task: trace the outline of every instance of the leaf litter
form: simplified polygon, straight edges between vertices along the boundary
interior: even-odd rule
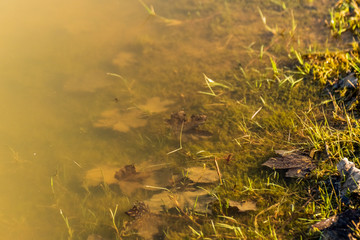
[[[148,99],[146,103],[137,107],[139,108],[133,108],[129,110],[120,112],[120,110],[116,108],[103,111],[100,115],[99,119],[93,124],[94,127],[103,128],[108,128],[120,132],[128,132],[133,128],[137,128],[146,126],[148,120],[145,118],[146,112],[151,114],[155,113],[159,113],[167,110],[167,106],[174,103],[169,100],[165,100],[161,101],[159,97],[154,97],[149,99]]]
[[[163,100],[161,101],[159,97],[153,97],[149,99],[148,99],[146,103],[138,106],[139,108],[140,109],[146,112],[151,113],[158,113],[163,112],[167,110],[169,105],[173,104],[175,102],[168,100]]]
[[[261,165],[274,169],[282,169],[286,170],[286,177],[297,178],[303,178],[309,173],[316,168],[316,165],[313,163],[311,158],[307,155],[301,152],[291,151],[279,150],[275,150],[278,156],[270,158],[270,159]]]
[[[143,114],[144,113],[139,110],[135,109],[122,113],[119,112],[119,109],[111,109],[105,111],[101,113],[100,118],[93,124],[95,128],[96,127],[105,128],[109,128],[116,131],[123,132],[127,132],[132,128],[136,128],[145,126],[147,124],[147,120],[143,118]]]
[[[151,170],[151,166],[140,166],[145,171],[137,171],[135,165],[127,165],[121,168],[108,166],[99,167],[86,171],[85,182],[88,186],[96,186],[102,183],[118,185],[123,193],[129,196],[139,189],[152,190],[151,197],[141,202],[135,202],[134,206],[125,213],[132,218],[127,224],[127,231],[135,231],[137,235],[145,239],[154,239],[155,236],[159,236],[168,223],[168,221],[195,221],[186,217],[188,212],[194,212],[206,214],[211,213],[211,208],[216,199],[214,195],[203,187],[213,184],[219,181],[219,177],[217,171],[209,168],[201,167],[192,167],[184,170],[183,176],[169,174],[169,168],[164,166],[158,167],[154,170]],[[236,209],[237,212],[256,211],[256,203],[251,201],[234,201],[228,200],[229,208]],[[179,218],[179,214],[171,214],[175,211],[186,216]],[[159,178],[162,173],[163,175]]]
[[[172,176],[171,172],[164,168],[157,169],[148,164],[146,166],[142,166],[141,169],[149,169],[142,171],[137,171],[134,165],[127,165],[121,168],[114,166],[102,166],[91,169],[86,172],[84,181],[84,185],[88,187],[95,187],[103,183],[110,185],[118,185],[122,193],[128,196],[130,196],[135,192],[140,189],[147,189],[146,186],[155,186],[155,185],[164,187],[170,184],[172,180]]]
[[[216,199],[213,196],[209,194],[209,192],[203,189],[199,188],[194,188],[191,190],[181,191],[173,193],[169,191],[162,191],[161,193],[155,194],[148,200],[145,200],[144,203],[148,205],[152,212],[157,213],[165,212],[170,209],[173,208],[187,209],[199,212],[205,213],[209,213],[209,204]]]

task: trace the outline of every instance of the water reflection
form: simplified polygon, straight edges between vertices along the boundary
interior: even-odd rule
[[[0,128],[0,153],[1,161],[0,184],[3,194],[0,200],[0,212],[1,234],[4,239],[66,239],[68,235],[64,221],[59,213],[61,208],[75,230],[74,235],[83,237],[97,228],[97,222],[108,217],[108,209],[122,202],[124,210],[130,205],[129,200],[110,194],[83,207],[88,196],[82,185],[82,179],[88,169],[102,164],[122,165],[146,161],[170,161],[165,151],[158,153],[158,149],[172,150],[177,145],[169,145],[164,118],[174,112],[184,108],[200,111],[207,100],[203,98],[194,98],[199,90],[204,90],[203,71],[209,75],[223,76],[235,65],[251,66],[249,62],[263,44],[267,44],[272,36],[266,34],[254,4],[217,4],[210,1],[199,1],[195,3],[177,3],[173,5],[165,1],[154,1],[154,7],[165,19],[149,19],[145,10],[139,2],[132,0],[110,0],[105,2],[96,0],[62,1],[55,4],[42,0],[27,1],[16,0],[0,2],[0,20],[3,24],[0,34],[0,109],[2,113]],[[104,205],[104,213],[89,211],[93,205]],[[179,20],[177,25],[162,20]],[[311,17],[307,20],[313,25],[317,22]],[[322,37],[320,32],[311,41]],[[270,16],[275,22],[280,16]],[[257,67],[255,60],[252,66]]]

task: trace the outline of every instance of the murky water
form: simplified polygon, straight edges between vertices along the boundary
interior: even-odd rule
[[[15,0],[0,2],[0,83],[0,108],[1,112],[0,137],[0,184],[2,191],[0,199],[1,239],[68,239],[68,233],[65,222],[60,213],[60,208],[74,231],[74,239],[84,239],[108,218],[109,224],[104,230],[113,231],[108,209],[120,204],[124,210],[132,204],[128,197],[108,195],[99,199],[89,196],[83,188],[83,180],[88,170],[99,166],[110,165],[121,166],[132,163],[171,164],[176,157],[165,154],[178,147],[178,142],[170,137],[169,129],[164,120],[173,112],[185,109],[189,114],[204,111],[204,105],[211,102],[208,97],[197,92],[208,90],[204,84],[203,73],[214,79],[229,77],[230,70],[242,66],[245,70],[260,69],[262,64],[258,57],[262,45],[281,60],[290,41],[300,49],[324,43],[327,35],[322,22],[327,13],[327,2],[283,3],[294,10],[285,10],[277,0],[260,4],[243,1],[147,1],[160,17],[150,17],[140,2],[132,0],[115,0],[101,1],[93,0],[63,1],[55,3],[42,0]],[[275,38],[264,26],[259,13],[259,6],[269,26],[281,29],[292,29],[292,13],[297,24],[298,34],[292,39]],[[103,205],[103,212],[97,210],[96,205]]]

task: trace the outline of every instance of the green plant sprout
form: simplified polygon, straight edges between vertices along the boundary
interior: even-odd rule
[[[212,96],[218,96],[221,94],[216,94],[213,89],[215,87],[221,87],[227,89],[231,89],[230,87],[224,84],[216,82],[213,80],[209,78],[204,74],[203,73],[205,81],[205,82],[210,91],[211,92],[198,91],[199,93]]]
[[[267,30],[275,35],[279,32],[277,31],[279,31],[277,26],[274,28],[272,28],[267,25],[266,18],[263,14],[260,8],[258,6],[258,10],[262,21],[266,29]]]
[[[60,214],[62,217],[66,225],[68,233],[68,240],[72,240],[73,239],[73,235],[74,231],[73,230],[70,226],[68,218],[64,216],[62,209],[60,209]]]
[[[141,4],[146,10],[151,17],[155,17],[168,26],[174,26],[182,24],[183,22],[179,20],[171,19],[166,18],[158,15],[156,14],[154,9],[153,6],[150,6],[150,7],[143,2],[142,0],[138,0]]]
[[[122,238],[121,239],[121,234],[117,226],[116,221],[116,216],[118,208],[118,204],[117,203],[114,211],[111,210],[113,209],[109,209],[112,221],[112,226],[115,230],[116,231],[116,235],[117,239],[121,240]]]

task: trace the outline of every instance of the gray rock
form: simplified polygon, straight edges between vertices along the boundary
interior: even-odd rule
[[[339,172],[342,177],[344,182],[341,187],[340,194],[341,196],[345,196],[345,195],[349,190],[350,194],[352,192],[359,192],[360,188],[360,169],[356,168],[354,163],[350,161],[346,158],[344,158],[337,164],[337,168]]]

